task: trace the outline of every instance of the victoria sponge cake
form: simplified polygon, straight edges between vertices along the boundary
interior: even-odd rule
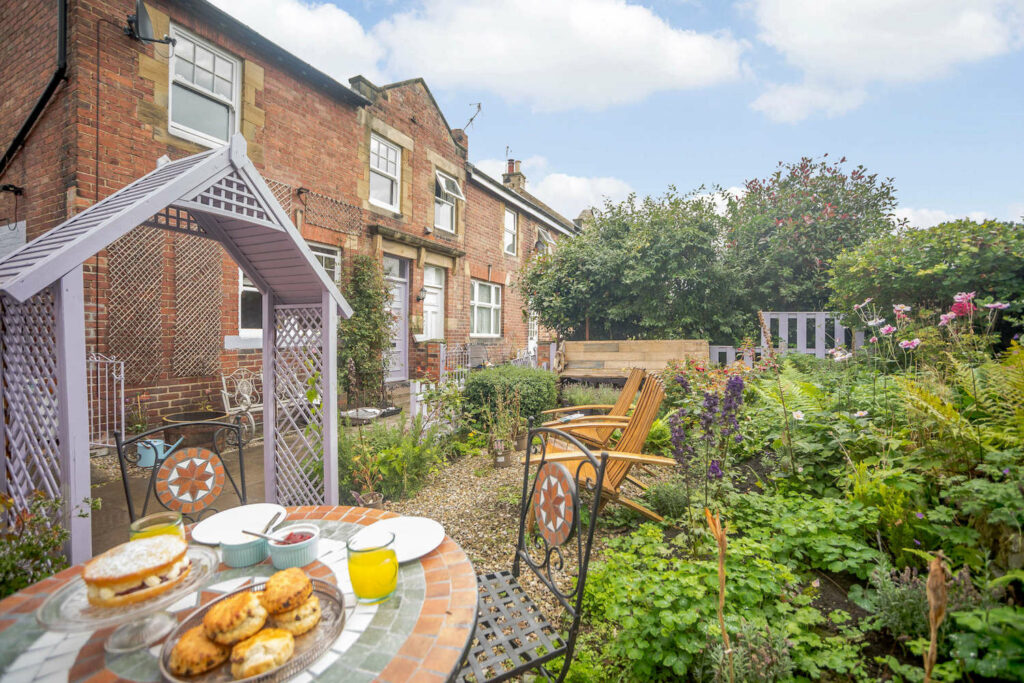
[[[305,604],[313,592],[312,584],[308,576],[299,568],[289,568],[275,573],[267,581],[261,599],[264,606],[269,613],[276,614],[293,610]]]
[[[165,592],[185,579],[190,570],[190,562],[186,555],[188,544],[178,536],[162,535],[131,541],[111,549],[87,562],[83,572],[83,579],[87,587],[87,597],[91,605],[105,607],[118,607],[147,600]]]
[[[265,625],[267,614],[255,592],[245,591],[231,596],[214,604],[203,617],[203,625],[207,636],[216,643],[230,645],[250,637],[259,631]]]
[[[294,652],[294,637],[287,630],[268,628],[234,646],[231,653],[231,673],[237,679],[246,678],[264,673],[285,663],[291,658]]]

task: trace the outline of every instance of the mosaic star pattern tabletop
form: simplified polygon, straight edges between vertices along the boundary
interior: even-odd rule
[[[381,605],[357,605],[348,576],[345,541],[362,527],[394,514],[362,508],[321,506],[290,508],[286,523],[311,522],[322,527],[318,561],[304,568],[310,576],[338,584],[345,594],[347,619],[342,633],[326,654],[293,680],[302,683],[309,681],[443,681],[456,671],[475,628],[477,596],[475,574],[463,551],[447,536],[440,547],[418,560],[401,565],[395,594]],[[0,601],[0,678],[5,682],[66,681],[160,681],[158,658],[162,644],[120,656],[106,654],[102,645],[113,628],[81,633],[49,632],[38,624],[33,613],[48,595],[82,571],[78,565]],[[234,569],[222,564],[199,591],[186,595],[168,608],[181,619],[214,598],[270,576],[275,571],[269,560],[251,567]]]

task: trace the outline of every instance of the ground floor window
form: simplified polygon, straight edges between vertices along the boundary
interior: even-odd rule
[[[239,269],[240,286],[239,303],[239,335],[244,336],[257,336],[262,334],[262,296],[259,290],[252,281]]]
[[[330,279],[337,284],[340,280],[341,270],[341,252],[339,248],[308,242],[307,243],[314,256],[324,269]]]
[[[471,284],[471,336],[480,337],[501,337],[501,299],[502,293],[500,285],[473,280]]]

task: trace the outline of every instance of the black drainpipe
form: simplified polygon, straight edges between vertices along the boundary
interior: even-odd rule
[[[67,0],[57,0],[58,18],[58,43],[57,66],[39,99],[8,147],[0,161],[0,177],[4,173],[18,151],[22,146],[56,90],[62,81],[67,79]]]

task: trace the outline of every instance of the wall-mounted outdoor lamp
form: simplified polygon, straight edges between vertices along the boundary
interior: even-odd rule
[[[416,301],[421,302],[425,299],[427,295],[427,291],[425,287],[421,287],[416,296]]]

